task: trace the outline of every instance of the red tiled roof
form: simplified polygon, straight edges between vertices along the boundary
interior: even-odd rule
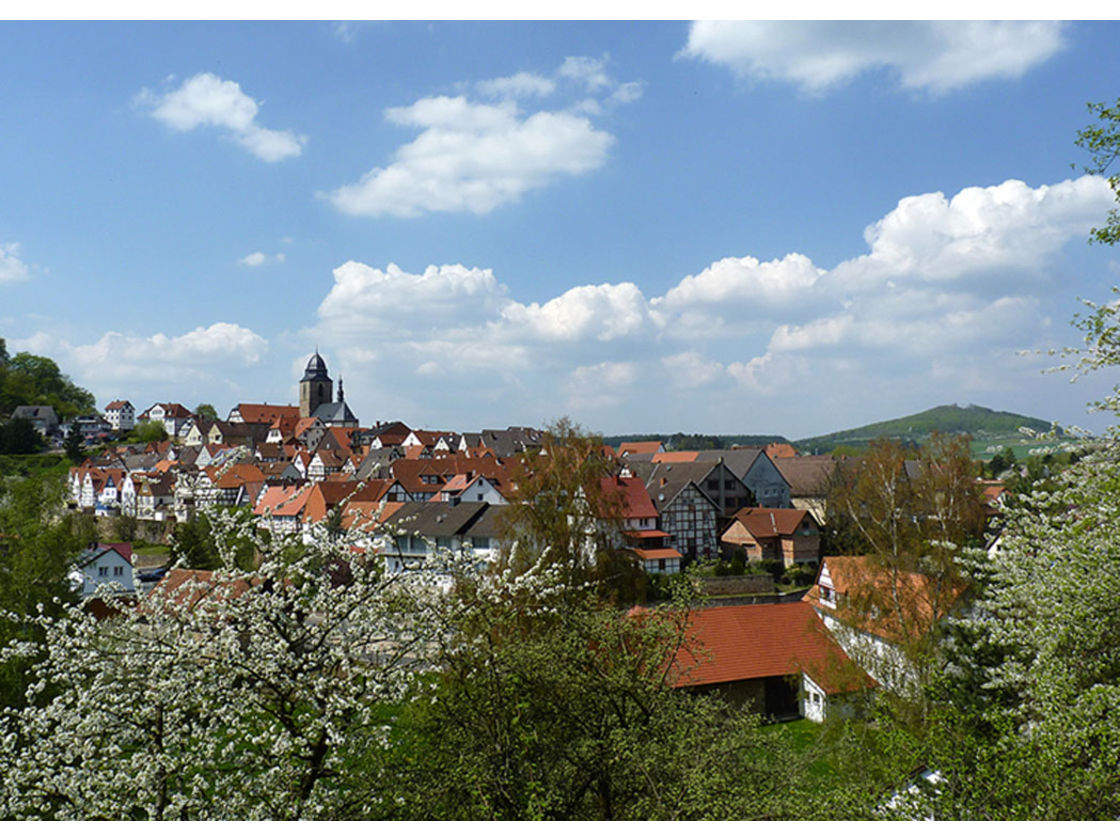
[[[697,460],[699,453],[695,451],[678,451],[674,452],[669,452],[655,453],[652,458],[653,463],[672,463],[693,462]]]
[[[627,547],[626,550],[633,553],[643,560],[678,559],[682,556],[678,550],[671,548],[665,548],[647,549],[632,547]]]
[[[889,568],[865,556],[827,556],[822,559],[817,580],[802,600],[824,614],[831,614],[844,623],[893,642],[912,640],[925,635],[937,621],[945,617],[967,588],[967,583],[959,579],[941,581],[921,573]],[[821,579],[827,573],[838,596],[835,608],[821,602]]]
[[[365,531],[374,530],[404,506],[404,502],[395,502],[363,501],[353,500],[345,506],[341,521],[342,527],[349,529],[354,528]]]
[[[274,516],[297,516],[301,513],[313,486],[280,487],[268,487],[253,510],[254,515],[263,516],[270,513]]]
[[[314,426],[322,425],[322,422],[312,416],[307,418],[300,418],[294,429],[293,436],[298,438],[304,434],[309,429]]]
[[[629,531],[625,531],[624,535],[629,537],[642,539],[647,538],[666,538],[672,536],[668,533],[661,530],[633,530]]]
[[[127,560],[131,563],[133,551],[131,542],[124,542],[122,543],[99,543],[98,549],[112,549],[116,551]]]
[[[609,508],[603,513],[615,511],[608,510],[617,504],[619,513],[623,519],[657,518],[657,511],[642,480],[636,477],[612,477],[600,479],[600,489],[604,503]]]
[[[211,478],[215,487],[226,489],[238,487],[253,482],[264,482],[264,473],[257,466],[250,464],[239,464],[228,467],[208,467],[205,471]]]
[[[244,423],[273,423],[279,418],[283,417],[298,420],[300,411],[299,406],[241,403],[234,408],[240,415]]]
[[[656,454],[663,445],[661,441],[639,441],[637,442],[626,442],[620,443],[618,450],[619,455],[628,454]]]
[[[162,596],[175,605],[193,610],[203,599],[222,600],[239,597],[249,590],[252,585],[259,583],[258,579],[239,578],[234,580],[217,583],[212,582],[213,573],[209,571],[178,568],[173,568],[166,574],[146,597],[147,600]]]
[[[774,442],[766,444],[765,449],[766,454],[771,458],[792,458],[797,456],[797,451],[791,444],[779,443]]]
[[[697,610],[689,614],[690,640],[677,655],[675,665],[681,669],[675,683],[678,687],[710,685],[767,677],[790,675],[805,672],[828,693],[838,693],[872,687],[875,682],[855,665],[832,638],[819,617],[809,604],[802,602],[717,607]]]
[[[771,538],[779,536],[789,536],[794,534],[801,523],[807,516],[811,516],[808,511],[804,510],[788,508],[743,508],[735,514],[735,519],[742,523],[755,538]]]
[[[126,400],[115,400],[106,405],[105,409],[106,411],[123,408],[130,403]]]

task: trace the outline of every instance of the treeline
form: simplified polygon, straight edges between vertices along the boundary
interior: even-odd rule
[[[95,410],[94,396],[87,390],[73,383],[69,376],[62,373],[56,362],[49,358],[24,352],[10,356],[4,338],[0,337],[0,416],[5,416],[21,405],[50,405],[61,418],[68,418]]]

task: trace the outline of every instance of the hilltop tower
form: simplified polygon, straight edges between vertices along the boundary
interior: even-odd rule
[[[321,405],[331,402],[332,392],[332,381],[328,374],[327,366],[317,350],[308,361],[304,375],[300,382],[300,418],[307,418],[312,417]]]

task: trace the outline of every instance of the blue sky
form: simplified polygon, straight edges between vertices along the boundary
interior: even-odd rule
[[[398,418],[416,426],[459,429],[545,423],[565,414],[602,433],[677,431],[811,435],[959,401],[1100,428],[1083,404],[1112,386],[1106,374],[1071,387],[1066,376],[1040,374],[1048,359],[1019,353],[1073,344],[1077,297],[1105,301],[1120,278],[1120,252],[1086,244],[1089,227],[1103,220],[1114,199],[1101,179],[1081,176],[1074,134],[1090,119],[1084,103],[1120,96],[1120,27],[1112,23],[1047,24],[325,23],[0,23],[0,331],[11,348],[51,355],[104,406],[109,400],[211,402],[223,413],[238,401],[294,402],[299,371],[317,345],[363,423]]]

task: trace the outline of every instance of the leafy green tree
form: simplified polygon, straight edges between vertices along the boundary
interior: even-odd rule
[[[215,420],[219,418],[216,410],[212,404],[206,403],[201,403],[194,409],[194,414],[199,417],[209,420]]]
[[[614,465],[604,453],[601,439],[589,435],[566,417],[544,432],[541,450],[523,455],[515,466],[509,505],[503,511],[500,526],[504,556],[499,560],[502,566],[518,570],[532,566],[543,556],[563,572],[562,577],[568,585],[580,584],[594,577],[598,558],[612,551],[620,542],[620,515],[617,498],[604,491],[602,480],[613,475]]]
[[[157,442],[163,441],[167,439],[167,434],[165,426],[161,423],[157,421],[145,421],[136,425],[128,437],[129,440],[146,443]]]
[[[58,614],[56,598],[67,604],[74,599],[67,578],[73,560],[81,549],[97,538],[92,519],[65,513],[63,480],[56,478],[28,478],[24,479],[0,479],[0,645],[41,640],[42,636],[27,619],[41,608],[48,614]],[[0,706],[23,706],[24,694],[30,682],[27,657],[17,656],[0,663]]]
[[[4,369],[4,377],[0,387],[0,410],[9,411],[21,404],[49,404],[64,418],[94,410],[95,405],[92,393],[74,384],[69,377],[63,374],[52,359],[22,352],[10,358]]]
[[[64,447],[66,455],[73,464],[79,464],[85,459],[85,454],[84,439],[77,423],[71,423],[64,442]]]
[[[178,523],[172,533],[170,557],[174,565],[197,570],[214,570],[231,560],[237,568],[248,571],[254,566],[254,540],[245,535],[246,529],[251,528],[253,520],[248,511],[232,511],[226,515],[241,525],[241,530],[235,534],[225,528],[225,536],[220,538],[220,529],[216,528],[214,518],[205,513],[200,513],[192,520]],[[230,553],[225,558],[222,554],[223,549]]]
[[[43,448],[43,439],[31,422],[25,418],[13,418],[4,423],[0,423],[0,454],[32,454]]]
[[[809,799],[799,796],[801,762],[775,731],[761,728],[759,718],[727,705],[715,695],[685,692],[673,687],[674,670],[665,667],[689,638],[687,611],[680,603],[663,609],[624,613],[603,604],[591,590],[567,587],[559,579],[560,570],[543,563],[529,575],[541,575],[531,587],[515,576],[491,576],[474,587],[460,587],[453,630],[439,652],[439,673],[404,716],[405,732],[410,736],[402,812],[422,819],[697,819],[788,818],[806,813]]]

